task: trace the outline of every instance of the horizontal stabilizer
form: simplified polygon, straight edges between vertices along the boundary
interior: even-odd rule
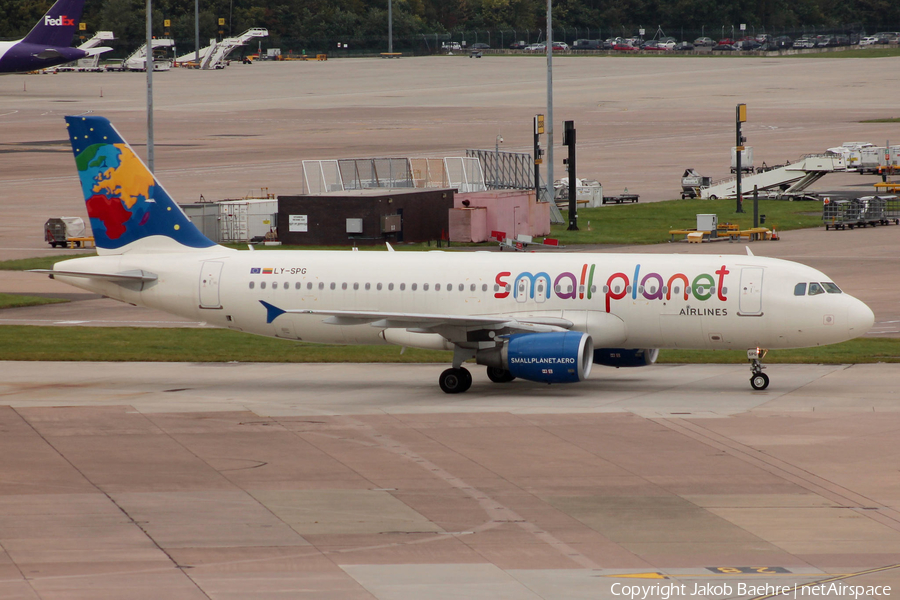
[[[44,60],[57,59],[63,57],[62,53],[58,50],[53,48],[48,48],[34,55],[38,59]]]
[[[152,282],[158,279],[157,275],[141,270],[128,271],[117,273],[108,273],[92,272],[38,269],[28,271],[31,272],[47,274],[52,278],[56,275],[62,276],[101,279],[118,283],[123,282]]]

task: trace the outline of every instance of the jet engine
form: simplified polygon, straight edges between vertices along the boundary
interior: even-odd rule
[[[532,381],[547,383],[569,383],[583,381],[589,376],[592,367],[593,345],[591,335],[581,332],[568,331],[564,332],[529,333],[509,335],[502,345],[496,348],[481,350],[475,355],[478,363],[506,371],[512,376]]]
[[[601,348],[593,350],[593,363],[619,368],[620,367],[638,367],[647,366],[656,362],[659,353],[659,349],[633,349],[611,348]]]

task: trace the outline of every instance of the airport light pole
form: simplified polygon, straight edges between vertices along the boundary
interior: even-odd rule
[[[392,0],[389,0],[388,5],[388,43],[389,41],[388,52],[393,53],[392,28]]]
[[[147,77],[147,165],[150,172],[154,173],[154,148],[153,125],[153,94],[152,79],[153,67],[152,24],[152,0],[147,0],[146,7],[146,46],[145,65]]]
[[[572,231],[578,231],[577,220],[577,206],[576,187],[577,183],[576,176],[576,131],[574,125],[574,121],[565,121],[563,140],[563,145],[568,146],[568,157],[566,161],[568,180],[568,199],[569,203],[568,212],[568,218],[569,222],[567,230]]]
[[[552,0],[547,0],[547,34],[546,38],[547,50],[547,120],[546,124],[547,140],[547,153],[548,157],[547,168],[547,193],[549,202],[554,202],[554,176],[553,171],[554,151],[553,128],[553,103],[552,78]]]
[[[195,0],[195,63],[199,64],[199,51],[200,47],[199,42],[199,0]]]
[[[746,104],[738,104],[736,107],[736,145],[735,149],[736,157],[736,171],[737,175],[736,182],[736,213],[744,213],[742,205],[742,154],[744,150],[743,143],[747,140],[742,136],[741,127],[742,123],[746,121]]]

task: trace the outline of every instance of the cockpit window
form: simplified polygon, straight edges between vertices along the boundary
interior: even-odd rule
[[[826,293],[822,286],[818,283],[813,282],[809,284],[809,290],[808,295],[812,296],[821,294]]]
[[[843,292],[837,285],[831,282],[823,282],[822,285],[828,293],[839,294]]]
[[[795,285],[794,292],[794,296],[806,296],[806,291],[807,283],[799,283]]]

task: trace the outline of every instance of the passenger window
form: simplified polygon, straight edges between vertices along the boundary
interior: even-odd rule
[[[249,281],[249,289],[254,289],[255,285],[255,282],[251,281],[250,283]]]
[[[342,285],[342,290],[346,290],[348,286],[349,285],[345,282],[343,282]]]
[[[437,283],[439,284],[435,284],[435,291],[440,291],[441,287],[441,284]]]
[[[843,291],[835,284],[831,282],[823,282],[822,284],[825,289],[828,293],[834,293],[839,294]]]
[[[354,290],[358,290],[359,289],[359,285],[358,282],[354,282],[353,287]]]
[[[391,291],[394,289],[394,285],[393,283],[389,283],[388,286],[388,290]]]
[[[428,291],[429,289],[429,285],[430,284],[426,283],[424,284],[423,285],[423,291]],[[415,289],[415,283],[413,286],[413,289]]]
[[[313,284],[312,282],[308,282],[307,284],[307,288],[308,290],[312,290],[313,288]]]
[[[323,290],[324,288],[324,282],[319,282],[318,287],[319,290]]]
[[[488,288],[487,284],[482,284],[482,292],[486,292]]]
[[[367,291],[371,289],[371,284],[367,282],[365,285],[365,290],[367,290]]]
[[[382,289],[382,283],[378,283],[376,287],[377,291],[381,291]],[[368,284],[367,285],[368,287]]]
[[[264,281],[263,280],[260,284],[260,289],[265,289],[266,287],[266,282]]]
[[[416,291],[417,289],[417,285],[418,284],[415,283],[411,284],[411,289],[412,291]],[[427,287],[426,288],[427,290]]]
[[[299,281],[295,283],[295,289],[300,290],[302,286],[301,281],[300,283]]]
[[[794,292],[794,296],[806,296],[806,291],[807,283],[799,283],[795,285]]]
[[[335,290],[336,285],[335,282],[331,282],[330,284],[330,288],[331,290]]]
[[[406,284],[405,283],[401,283],[400,286],[400,290],[403,291],[405,290],[406,286]]]
[[[809,284],[809,288],[808,295],[810,296],[817,295],[825,293],[824,290],[820,284],[814,282]]]

